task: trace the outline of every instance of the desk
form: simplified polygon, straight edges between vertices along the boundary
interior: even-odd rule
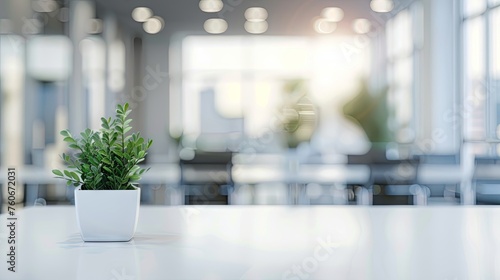
[[[40,193],[40,186],[51,184],[58,185],[59,187],[58,200],[64,200],[72,197],[72,193],[68,195],[65,188],[65,181],[57,178],[52,172],[50,168],[39,167],[31,165],[25,165],[16,168],[16,176],[19,186],[23,186],[20,184],[26,184],[26,192],[24,192],[24,188],[20,187],[18,190],[17,197],[22,201],[27,205],[31,206],[40,195],[45,199],[45,188]],[[174,163],[169,163],[167,164],[159,164],[141,165],[141,167],[146,168],[150,167],[151,169],[147,172],[143,174],[140,183],[144,185],[173,185],[177,186],[180,179],[180,170],[178,164]],[[0,166],[0,185],[7,181],[7,166]],[[151,201],[153,200],[152,195],[150,190],[143,190],[143,195],[147,200]],[[2,192],[5,195],[6,189]],[[72,191],[71,187],[68,191]],[[3,196],[0,193],[0,198]],[[5,196],[3,200],[6,201]]]
[[[141,167],[146,168],[150,167],[151,169],[142,176],[141,183],[146,184],[168,184],[177,183],[180,177],[180,173],[178,165],[174,163],[168,164],[161,164],[141,165]],[[33,185],[44,184],[65,184],[63,180],[55,178],[56,176],[52,173],[51,168],[47,168],[30,165],[26,165],[16,168],[17,180],[25,184]],[[0,183],[4,183],[7,178],[7,166],[0,166]]]
[[[18,213],[18,271],[16,275],[6,271],[6,261],[0,262],[0,279],[101,279],[105,280],[140,279],[372,279],[440,279],[500,279],[500,207],[465,206],[422,207],[402,206],[379,207],[337,206],[290,207],[286,206],[183,206],[173,207],[141,206],[138,228],[134,240],[124,243],[86,243],[81,240],[77,229],[74,208],[70,206],[28,207]],[[6,250],[6,215],[0,215],[0,252],[5,260]]]

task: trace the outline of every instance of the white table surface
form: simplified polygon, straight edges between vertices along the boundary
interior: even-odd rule
[[[275,206],[219,206],[141,207],[137,233],[132,241],[123,243],[86,243],[81,240],[77,229],[74,208],[70,206],[29,207],[18,212],[17,253],[17,273],[8,272],[6,267],[7,241],[6,215],[0,215],[0,279],[101,279],[105,280],[158,279],[352,279],[437,279],[441,280],[470,279],[500,279],[500,208],[475,206],[411,207],[390,206],[386,207],[328,206],[301,207]]]

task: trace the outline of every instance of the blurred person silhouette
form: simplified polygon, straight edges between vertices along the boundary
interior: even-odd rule
[[[386,143],[391,142],[392,137],[389,129],[387,123],[389,116],[389,110],[386,102],[387,92],[387,88],[377,91],[370,91],[366,80],[362,79],[353,97],[341,103],[339,107],[329,111],[328,114],[322,114],[322,120],[319,124],[311,140],[311,144],[316,151],[322,154],[324,159],[331,158],[342,161],[346,161],[348,155],[364,155],[385,146]]]

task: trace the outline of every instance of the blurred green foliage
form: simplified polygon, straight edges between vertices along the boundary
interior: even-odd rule
[[[387,102],[388,88],[386,87],[377,91],[370,91],[366,82],[367,81],[363,81],[359,91],[355,97],[343,106],[343,110],[344,116],[358,124],[365,132],[369,140],[373,143],[385,143],[394,141],[394,136],[388,125],[389,119],[391,114]]]

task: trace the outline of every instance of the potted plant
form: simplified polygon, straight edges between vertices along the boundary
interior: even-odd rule
[[[140,190],[136,185],[142,174],[149,169],[141,168],[138,164],[144,160],[148,150],[152,144],[152,140],[145,141],[138,133],[129,133],[131,126],[129,103],[117,105],[115,118],[101,118],[101,128],[97,131],[87,129],[80,133],[80,137],[75,137],[67,130],[62,130],[60,133],[74,153],[60,155],[69,168],[64,170],[55,169],[51,171],[59,178],[66,180],[68,186],[75,185],[75,205],[78,224],[83,241],[129,241],[134,235],[137,223],[140,203]]]

